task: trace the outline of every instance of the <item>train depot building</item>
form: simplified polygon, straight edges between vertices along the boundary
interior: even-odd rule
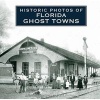
[[[69,74],[70,76],[73,72],[75,76],[78,76],[78,74],[81,74],[83,77],[85,72],[84,63],[84,57],[66,50],[52,45],[50,44],[45,43],[43,39],[41,41],[28,37],[26,37],[26,38],[16,44],[10,48],[0,55],[0,62],[2,62],[8,64],[12,64],[13,70],[13,72],[16,72],[19,76],[23,71],[26,76],[30,76],[31,72],[38,73],[39,73],[40,76],[43,77],[47,76],[50,77],[55,73],[56,77],[59,73],[60,74],[62,78],[65,74],[69,76]],[[90,76],[94,71],[95,73],[100,66],[100,65],[88,59],[87,60],[87,76],[90,77]]]

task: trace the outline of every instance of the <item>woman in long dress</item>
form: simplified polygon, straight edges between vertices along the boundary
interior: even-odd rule
[[[61,87],[61,79],[60,74],[58,74],[57,81],[57,89],[60,89]]]
[[[52,89],[57,89],[57,85],[55,73],[53,73],[53,78],[52,85]]]
[[[83,87],[81,74],[78,76],[78,82],[77,89],[78,87],[80,91]]]
[[[65,73],[64,80],[63,88],[66,89],[66,87],[67,77]]]

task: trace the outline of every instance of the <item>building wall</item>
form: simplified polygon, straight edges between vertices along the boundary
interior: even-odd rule
[[[38,49],[37,48],[37,53],[40,54],[46,55],[52,62],[53,63],[57,62],[61,60],[68,60],[68,59],[62,56],[51,50],[47,49],[47,48],[35,43]]]
[[[79,74],[81,74],[84,78],[85,73],[85,69],[84,66],[85,65],[79,64],[78,63],[79,68],[78,66],[79,70]],[[88,73],[86,72],[87,74],[88,74],[88,77],[90,77],[91,73],[91,67],[90,68],[88,65],[86,70],[87,71],[88,68]]]
[[[22,62],[29,62],[29,74],[32,72],[34,72],[34,62],[41,62],[41,74],[44,75],[48,75],[48,60],[49,60],[46,56],[38,54],[39,55],[35,54],[23,54],[21,55],[12,57],[10,60],[11,61],[17,61],[17,74],[20,74],[22,71]]]
[[[84,73],[85,70],[84,69],[84,65],[80,64],[78,64],[79,75],[80,73],[83,78],[84,76],[85,71]]]

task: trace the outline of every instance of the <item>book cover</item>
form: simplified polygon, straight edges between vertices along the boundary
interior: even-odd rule
[[[0,99],[50,99],[48,98],[55,99],[73,99],[77,98],[82,99],[100,99],[99,93],[99,89],[100,77],[99,79],[100,73],[99,69],[100,67],[100,58],[99,54],[100,48],[99,30],[100,24],[99,26],[100,11],[99,0],[0,0],[0,84]]]

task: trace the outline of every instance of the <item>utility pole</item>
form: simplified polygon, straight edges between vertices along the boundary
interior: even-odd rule
[[[84,56],[84,66],[85,70],[84,74],[86,75],[87,73],[87,69],[86,71],[87,67],[86,65],[87,63],[87,49],[88,47],[86,41],[86,37],[83,37],[84,45],[83,44]]]

